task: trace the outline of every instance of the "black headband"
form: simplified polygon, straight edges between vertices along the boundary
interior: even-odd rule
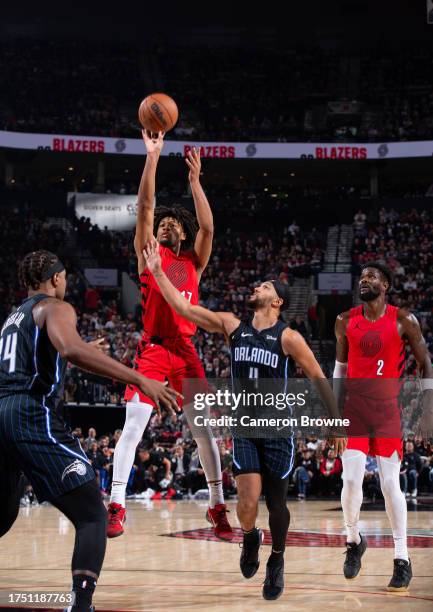
[[[270,282],[272,283],[277,294],[279,298],[283,299],[283,304],[281,305],[280,310],[284,310],[288,308],[290,304],[290,292],[289,287],[285,284],[278,280],[271,280]]]
[[[54,262],[41,278],[41,282],[45,282],[46,281],[53,277],[56,273],[62,272],[65,268],[64,264],[59,259]]]

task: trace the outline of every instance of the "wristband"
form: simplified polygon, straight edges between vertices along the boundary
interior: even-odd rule
[[[348,364],[337,361],[336,360],[333,374],[333,378],[345,378],[347,373],[347,368]]]
[[[427,390],[433,390],[433,379],[431,378],[425,378],[421,379],[421,388],[423,392]]]

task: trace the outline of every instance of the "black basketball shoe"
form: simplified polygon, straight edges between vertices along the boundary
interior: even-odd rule
[[[260,565],[259,554],[260,546],[263,540],[263,532],[259,529],[255,528],[252,532],[245,534],[244,533],[242,549],[240,560],[240,568],[243,576],[248,579],[255,575]]]
[[[345,579],[351,579],[355,578],[358,574],[361,568],[361,558],[367,548],[367,544],[365,539],[361,536],[361,540],[358,545],[354,543],[347,543],[346,548],[346,557],[343,568]]]
[[[266,577],[263,586],[262,594],[265,600],[276,600],[281,596],[284,590],[284,559],[282,554],[282,558],[280,563],[274,566],[267,564],[266,569]]]
[[[394,559],[394,568],[393,575],[390,582],[387,587],[387,591],[406,591],[412,578],[412,568],[410,560],[408,561],[401,559]]]

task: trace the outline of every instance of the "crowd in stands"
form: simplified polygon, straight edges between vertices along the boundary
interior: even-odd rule
[[[82,41],[45,42],[28,40],[25,44],[21,41],[1,44],[0,67],[5,82],[11,85],[2,92],[2,129],[33,132],[112,136],[135,136],[138,132],[137,118],[128,112],[128,103],[136,106],[143,96],[137,54],[133,49],[119,43],[93,45]]]
[[[164,42],[148,49],[133,48],[114,41],[109,44],[78,41],[46,42],[30,41],[2,44],[0,56],[0,66],[4,79],[10,86],[3,91],[0,119],[2,129],[8,130],[123,137],[139,137],[137,108],[145,93],[157,89],[162,82],[165,91],[174,97],[181,111],[180,119],[171,138],[229,141],[294,141],[299,140],[374,141],[427,139],[433,136],[433,97],[430,86],[430,73],[433,54],[431,46],[402,48],[398,51],[386,50],[352,53],[309,46],[294,50],[275,45],[263,47],[228,47],[201,45],[192,50]]]

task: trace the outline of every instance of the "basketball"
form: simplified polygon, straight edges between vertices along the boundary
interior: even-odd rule
[[[153,132],[157,132],[162,131],[166,132],[172,129],[176,125],[178,118],[178,108],[175,101],[170,97],[163,93],[155,93],[149,95],[141,102],[138,113],[140,122],[144,128]]]

